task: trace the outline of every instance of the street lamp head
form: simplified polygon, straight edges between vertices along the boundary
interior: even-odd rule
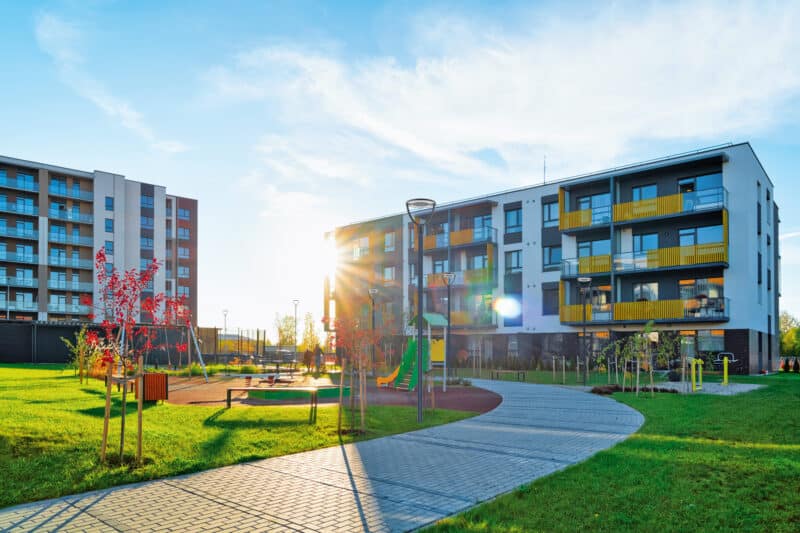
[[[591,283],[592,279],[591,277],[581,277],[577,278],[578,283],[585,284],[587,284]]]
[[[455,273],[450,272],[442,273],[442,277],[445,283],[445,285],[449,287],[453,281],[455,277]]]
[[[425,225],[431,218],[435,209],[436,203],[434,200],[425,198],[416,198],[406,201],[407,212],[412,221],[416,225]],[[415,215],[412,211],[417,213]]]
[[[374,297],[378,293],[378,289],[374,288],[371,288],[368,290],[370,297]]]
[[[299,304],[299,300],[297,299],[296,299],[292,300],[292,301],[294,305],[298,305]]]

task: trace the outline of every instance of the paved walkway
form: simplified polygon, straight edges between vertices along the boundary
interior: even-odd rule
[[[502,394],[504,402],[495,410],[471,419],[405,434],[237,465],[184,476],[92,492],[0,510],[0,529],[45,531],[60,530],[122,531],[404,531],[418,528],[582,460],[626,438],[644,422],[641,414],[608,398],[553,386],[475,380],[473,384]]]

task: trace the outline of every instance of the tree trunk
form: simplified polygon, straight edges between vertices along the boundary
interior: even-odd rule
[[[125,429],[126,413],[126,403],[128,386],[127,377],[127,369],[124,362],[122,367],[123,373],[123,377],[122,381],[123,385],[122,395],[121,414],[120,444],[119,456],[120,460],[120,464],[123,464],[124,454]]]
[[[105,462],[109,428],[112,383],[113,369],[113,362],[109,362],[106,376],[106,397],[104,419],[103,431],[101,449],[101,462]]]
[[[338,434],[341,435],[342,427],[342,421],[343,399],[343,390],[344,386],[345,374],[344,370],[346,367],[346,358],[342,357],[342,365],[340,373],[340,380],[339,403],[338,409],[337,430]]]
[[[638,357],[636,360],[636,395],[638,398],[640,387],[640,360]]]
[[[626,372],[627,364],[625,359],[622,360],[623,365],[622,376],[622,390],[623,394],[625,392],[626,378]]]
[[[361,418],[360,423],[360,430],[362,434],[366,432],[366,419],[365,415],[367,398],[366,397],[366,368],[362,363],[360,371],[360,393],[359,391],[360,399],[360,414]]]
[[[136,461],[140,466],[142,462],[142,439],[143,429],[142,425],[143,403],[144,391],[143,368],[142,356],[139,356],[138,361],[138,394],[137,417],[137,450]]]

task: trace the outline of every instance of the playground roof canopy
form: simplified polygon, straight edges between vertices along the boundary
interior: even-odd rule
[[[423,313],[423,319],[427,322],[429,326],[434,327],[448,327],[448,322],[446,317],[441,314],[437,313]],[[408,323],[411,324],[416,324],[416,316]]]

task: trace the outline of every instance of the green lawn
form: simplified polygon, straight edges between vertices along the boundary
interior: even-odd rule
[[[429,531],[488,532],[571,531],[800,531],[800,374],[779,374],[767,377],[732,377],[730,381],[764,383],[768,388],[732,397],[659,394],[652,400],[649,395],[615,394],[614,398],[633,407],[645,415],[646,421],[642,428],[628,440],[579,464],[530,484],[461,515],[443,521]]]
[[[577,376],[574,366],[563,373],[559,365],[554,378],[553,370],[525,370],[525,383],[550,384],[583,385],[583,375]],[[469,368],[458,368],[455,375],[468,379],[490,379],[492,370],[484,368],[479,372]],[[608,375],[604,372],[599,372],[592,370],[589,375],[588,385],[604,385],[608,383]],[[649,385],[649,373],[642,371],[640,378],[640,386]],[[517,374],[501,374],[500,379],[506,381],[517,381]],[[663,381],[665,378],[662,373],[654,373],[654,381]],[[611,377],[612,383],[614,378],[613,373]],[[635,373],[633,377],[635,384]],[[626,386],[631,382],[627,381]],[[620,372],[620,381],[622,376]]]
[[[102,432],[105,386],[99,381],[93,380],[81,387],[70,369],[52,365],[0,365],[0,471],[2,475],[0,507],[120,484],[197,471],[249,460],[282,455],[339,444],[336,428],[336,406],[319,406],[316,426],[308,425],[308,406],[242,408],[224,409],[213,407],[162,404],[146,406],[144,414],[144,454],[147,462],[140,468],[102,466],[98,460]],[[415,407],[369,407],[366,439],[418,429]],[[131,393],[127,409],[126,454],[135,454],[136,404]],[[467,418],[475,413],[440,410],[425,414],[425,427]],[[118,454],[120,395],[115,390],[109,454]]]

